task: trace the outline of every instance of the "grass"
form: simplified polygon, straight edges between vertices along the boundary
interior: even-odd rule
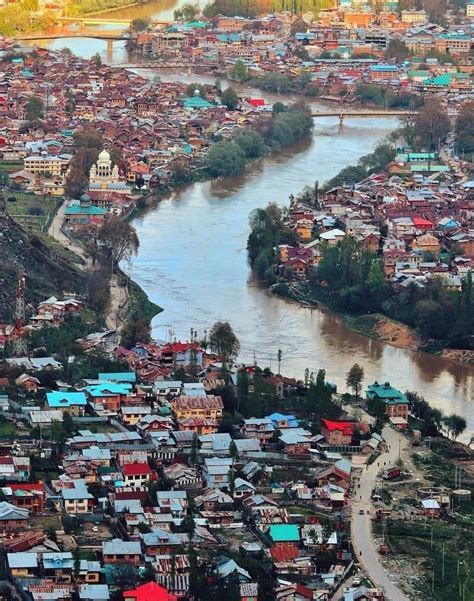
[[[10,422],[4,419],[5,418],[0,418],[0,438],[9,437],[11,437],[15,435],[17,431],[16,427]]]
[[[59,206],[59,199],[46,197],[39,195],[30,194],[20,191],[9,191],[6,196],[7,200],[6,205],[7,213],[21,224],[26,230],[34,232],[43,231],[48,223],[48,217],[53,215]],[[29,215],[29,210],[33,207],[40,207],[43,211],[44,215]],[[15,202],[9,202],[7,199],[11,197],[17,198]]]
[[[84,426],[83,430],[84,429],[87,429],[94,433],[107,433],[116,432],[118,431],[115,427],[110,424],[106,423],[91,423],[90,425]]]
[[[474,599],[474,555],[471,551],[474,547],[474,528],[472,522],[467,520],[462,523],[451,523],[438,520],[429,520],[425,522],[390,521],[387,530],[389,540],[395,552],[401,556],[407,556],[418,563],[423,576],[419,584],[419,593],[424,597],[431,592],[432,580],[434,571],[434,599],[442,601],[454,601],[463,599],[462,594],[462,588],[464,587],[464,600]],[[380,534],[380,524],[376,524],[374,529]],[[443,547],[444,549],[444,579],[442,570],[443,562]],[[458,559],[459,561],[459,577],[458,574]]]

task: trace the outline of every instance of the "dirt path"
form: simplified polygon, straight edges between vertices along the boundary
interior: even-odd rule
[[[76,242],[67,237],[62,231],[61,227],[63,223],[66,209],[68,205],[68,201],[66,199],[56,213],[48,229],[48,235],[64,246],[66,248],[74,252],[85,261],[85,265],[80,266],[81,269],[91,268],[91,262],[90,258],[82,247]]]
[[[127,291],[125,287],[119,285],[117,276],[113,275],[110,280],[110,298],[106,320],[106,327],[111,330],[120,330],[123,325],[123,321],[121,317],[121,310],[127,302]]]

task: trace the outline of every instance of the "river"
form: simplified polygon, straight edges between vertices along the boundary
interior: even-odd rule
[[[253,163],[244,175],[224,180],[193,184],[174,193],[134,221],[140,240],[139,254],[126,269],[143,288],[152,300],[164,308],[164,312],[153,320],[153,333],[163,339],[170,324],[178,340],[188,339],[191,326],[202,334],[218,319],[230,321],[242,344],[241,359],[275,367],[278,348],[283,352],[282,372],[302,379],[306,368],[312,371],[325,368],[328,378],[344,392],[346,373],[355,361],[364,366],[366,384],[375,380],[386,381],[403,390],[416,390],[432,404],[446,412],[455,412],[467,418],[468,428],[463,439],[468,440],[474,431],[473,369],[432,355],[396,348],[349,331],[337,315],[320,309],[310,310],[272,296],[252,281],[245,250],[250,210],[274,201],[281,205],[287,203],[289,195],[298,193],[305,185],[311,185],[317,180],[323,182],[373,148],[398,125],[392,118],[349,118],[341,130],[336,118],[317,119],[312,139],[284,152]],[[70,47],[76,54],[86,57],[105,49],[105,42],[80,38],[50,41],[43,44],[52,48]],[[212,82],[214,78],[165,72],[160,74],[163,80]],[[153,12],[158,5],[171,12],[178,6],[178,2],[145,5],[136,9],[164,19],[164,12]],[[126,50],[115,43],[112,55],[103,58],[112,64],[129,61]],[[142,74],[153,76],[156,72],[141,70]],[[248,94],[262,95],[257,91],[249,90]]]

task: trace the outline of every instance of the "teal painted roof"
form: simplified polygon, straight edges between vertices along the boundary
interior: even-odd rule
[[[106,212],[106,210],[102,208],[92,205],[88,206],[78,205],[74,205],[66,208],[65,215],[104,215]]]
[[[107,382],[127,382],[134,383],[136,380],[136,376],[135,372],[112,372],[108,373],[98,373],[98,379]]]
[[[213,107],[214,105],[200,96],[196,95],[191,97],[184,99],[183,103],[185,108],[196,109],[205,109]]]
[[[289,542],[300,541],[300,532],[298,526],[295,524],[274,524],[276,525],[271,525],[269,530],[270,536],[273,542]]]
[[[93,397],[97,397],[120,394],[121,395],[126,395],[130,392],[131,388],[131,384],[104,383],[97,385],[89,386],[85,388],[86,392]]]
[[[87,401],[84,392],[57,392],[53,391],[47,393],[47,402],[49,407],[53,407],[57,408],[75,406],[83,406],[87,404]]]
[[[430,166],[422,164],[412,165],[410,167],[411,172],[440,172],[444,173],[446,172],[450,172],[450,168],[446,165],[430,165]]]
[[[384,400],[387,404],[408,403],[408,401],[404,394],[403,394],[398,390],[390,386],[388,382],[382,384],[376,383],[369,385],[366,394],[369,399],[373,399],[378,398]]]

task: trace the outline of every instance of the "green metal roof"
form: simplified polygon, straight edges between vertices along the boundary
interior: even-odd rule
[[[383,400],[387,403],[391,404],[402,403],[408,403],[408,401],[404,394],[403,394],[398,390],[392,387],[389,382],[382,384],[376,383],[369,385],[366,394],[368,399],[373,399],[378,398]]]
[[[74,205],[70,207],[67,207],[65,211],[65,215],[75,215],[79,214],[86,215],[103,215],[107,212],[105,209],[92,205],[88,206]]]
[[[289,542],[300,541],[300,532],[298,526],[295,524],[274,524],[276,525],[271,525],[269,530],[270,536],[273,542]]]

